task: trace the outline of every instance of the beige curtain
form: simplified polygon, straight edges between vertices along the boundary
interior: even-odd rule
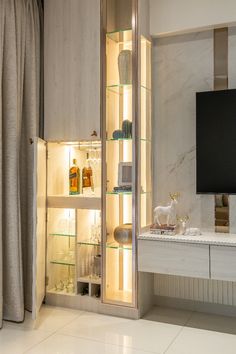
[[[0,216],[0,324],[3,319],[19,322],[24,320],[24,309],[31,310],[32,298],[32,212],[33,195],[32,191],[33,161],[33,147],[30,143],[30,138],[38,135],[39,127],[40,101],[40,28],[39,6],[37,0],[0,0],[0,162],[1,166],[0,175],[0,205],[2,212]]]

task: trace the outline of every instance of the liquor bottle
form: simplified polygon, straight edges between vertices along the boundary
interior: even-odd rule
[[[93,177],[93,172],[89,162],[89,155],[87,154],[86,166],[83,168],[82,173],[82,183],[83,193],[86,193],[86,191],[90,192],[94,190]]]
[[[73,165],[70,167],[69,172],[69,194],[71,195],[80,194],[80,170],[78,166],[77,167],[77,163],[76,159],[73,159]]]

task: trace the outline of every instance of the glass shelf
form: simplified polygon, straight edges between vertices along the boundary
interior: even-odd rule
[[[53,260],[49,262],[52,264],[62,265],[71,266],[75,266],[75,262],[66,261],[60,260]]]
[[[68,234],[64,233],[66,234],[62,233],[50,233],[49,236],[53,236],[66,237],[71,237],[75,238],[77,236],[74,234]]]
[[[127,29],[125,30],[118,30],[110,32],[109,32],[106,34],[107,38],[108,38],[117,43],[123,44],[122,43],[132,42],[132,29]]]
[[[127,142],[131,141],[131,143],[133,139],[131,138],[121,138],[117,139],[112,138],[105,140],[108,142],[116,142],[129,141]],[[140,138],[141,141],[147,142],[151,142],[151,140],[144,138]]]
[[[60,294],[70,296],[74,296],[76,295],[75,292],[68,292],[65,290],[56,290],[55,288],[51,288],[53,289],[47,290],[48,295],[49,294]]]
[[[125,141],[131,141],[131,143],[133,139],[131,138],[121,138],[117,139],[112,138],[105,140],[108,142],[117,142],[122,141],[120,142]]]
[[[122,246],[117,243],[118,242],[112,241],[111,242],[107,242],[106,244],[106,248],[119,249],[132,250],[132,245],[126,245]],[[95,246],[100,247],[101,245],[102,244],[98,244],[94,242],[87,240],[89,241],[78,241],[77,243],[78,245]]]
[[[122,191],[120,192],[116,191],[118,192],[113,191],[109,191],[105,193],[108,195],[132,195],[133,192],[131,191]]]
[[[123,191],[119,192],[111,191],[107,191],[106,194],[109,195],[131,195],[134,193],[131,191]],[[141,192],[142,196],[144,194],[148,194],[152,192],[149,191],[143,191]]]
[[[101,283],[101,277],[96,277],[92,275],[87,275],[85,276],[79,277],[77,280],[77,282],[88,283],[96,284],[100,285]]]
[[[86,241],[78,241],[77,244],[80,245],[84,245],[95,246],[100,247],[101,245],[101,243],[97,243],[92,241],[86,240],[88,241],[84,240]]]
[[[128,90],[132,90],[132,84],[113,84],[115,85],[110,85],[106,86],[106,89],[111,92],[118,94],[122,94],[123,89],[126,89],[126,91]],[[150,92],[152,91],[148,88],[142,85],[141,84],[141,89],[145,90],[146,91]]]
[[[123,245],[123,246],[118,243],[114,241],[110,242],[107,242],[106,244],[106,248],[111,249],[123,250],[127,250],[132,251],[132,244],[127,245]]]

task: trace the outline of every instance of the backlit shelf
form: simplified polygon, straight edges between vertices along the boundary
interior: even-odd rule
[[[110,39],[118,44],[123,44],[127,43],[132,42],[132,29],[128,29],[126,30],[118,30],[110,32],[109,32],[105,35]]]
[[[123,250],[127,250],[132,251],[132,244],[124,245],[122,245],[114,241],[110,242],[107,242],[106,244],[106,248],[109,249]]]
[[[108,195],[132,195],[133,192],[131,191],[123,191],[117,192],[113,191],[109,191],[105,193]]]
[[[106,243],[106,248],[116,249],[125,250],[132,250],[132,246],[131,244],[122,246],[118,243],[114,241],[110,241]],[[101,247],[101,244],[96,243],[88,240],[89,241],[78,241],[77,244],[79,245],[92,246]]]
[[[75,262],[63,260],[53,260],[49,262],[52,264],[62,265],[71,266],[75,266]]]
[[[131,195],[134,193],[131,191],[118,191],[120,192],[116,191],[107,191],[106,194],[109,195]],[[141,191],[140,195],[141,194],[143,195],[148,194],[152,193],[148,191],[149,192]]]
[[[76,295],[75,292],[68,292],[65,290],[56,290],[55,288],[51,288],[53,289],[47,290],[47,294],[52,294],[61,295],[74,296]]]
[[[101,283],[101,278],[99,277],[95,277],[91,275],[87,275],[87,276],[80,277],[76,280],[79,282],[86,283],[96,284],[100,285]]]
[[[120,138],[118,139],[110,138],[105,141],[110,142],[123,142],[127,141],[128,142],[132,142],[133,139],[131,138]],[[140,138],[141,141],[147,142],[151,142],[151,140],[149,139],[144,138]]]
[[[49,233],[49,236],[53,236],[64,237],[69,237],[70,239],[70,237],[74,238],[77,236],[74,234],[60,233]]]
[[[109,91],[113,93],[121,95],[125,92],[133,90],[132,89],[132,84],[116,84],[112,85],[107,85],[106,88]],[[141,89],[146,91],[147,92],[151,92],[151,89],[142,85],[141,84]]]
[[[99,247],[101,246],[101,243],[97,243],[92,241],[86,240],[84,241],[78,241],[77,244],[80,245],[94,246]]]
[[[48,208],[60,208],[79,209],[100,210],[101,208],[101,198],[97,196],[93,195],[89,196],[81,194],[81,195],[53,195],[47,197]]]

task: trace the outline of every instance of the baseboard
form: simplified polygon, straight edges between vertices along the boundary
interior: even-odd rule
[[[62,294],[48,293],[47,292],[45,302],[47,305],[63,307],[81,310],[82,311],[87,311],[102,314],[125,318],[132,319],[138,319],[140,315],[138,309],[129,307],[114,305],[106,304],[101,302],[101,300],[94,297],[88,296],[81,296],[80,294],[72,296]]]
[[[154,305],[167,307],[185,310],[188,310],[198,312],[208,313],[227,316],[236,317],[236,306],[225,305],[219,304],[202,302],[183,299],[175,298],[160,296],[155,295],[154,298]]]

